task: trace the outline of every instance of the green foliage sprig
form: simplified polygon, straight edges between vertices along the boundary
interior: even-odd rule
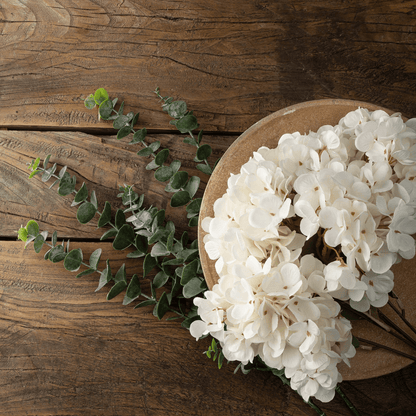
[[[191,227],[197,226],[202,198],[194,198],[199,188],[200,180],[199,176],[190,176],[186,171],[180,170],[181,164],[180,160],[173,160],[170,164],[166,163],[170,153],[170,149],[160,149],[160,141],[154,141],[150,143],[146,142],[147,132],[146,127],[135,131],[134,126],[138,123],[139,113],[130,112],[124,115],[124,101],[116,111],[115,107],[119,98],[111,99],[104,88],[99,88],[95,93],[90,95],[85,101],[85,105],[89,110],[98,106],[99,118],[113,121],[113,128],[118,130],[117,139],[121,139],[133,133],[133,138],[128,144],[140,144],[144,147],[136,154],[145,157],[150,157],[154,159],[146,166],[146,170],[155,170],[154,177],[161,182],[168,182],[164,191],[173,193],[170,203],[171,207],[178,207],[186,205],[187,215]],[[213,149],[207,144],[201,145],[203,134],[202,130],[195,136],[192,132],[200,127],[192,111],[188,111],[186,103],[182,101],[173,101],[173,97],[162,97],[158,88],[156,88],[155,93],[163,103],[162,108],[174,119],[169,123],[173,125],[181,132],[190,135],[183,140],[183,142],[197,147],[195,159],[197,169],[209,176],[213,170],[208,161]]]

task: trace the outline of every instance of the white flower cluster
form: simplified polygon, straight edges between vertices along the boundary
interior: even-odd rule
[[[347,362],[355,354],[349,321],[340,316],[340,308],[334,298],[349,302],[352,307],[363,312],[374,306],[384,306],[393,287],[393,274],[389,268],[402,258],[409,259],[415,255],[415,244],[412,234],[416,233],[416,118],[404,123],[398,114],[390,116],[382,110],[370,112],[364,108],[348,113],[335,127],[327,125],[306,135],[296,133],[282,135],[276,149],[260,148],[241,168],[240,173],[229,178],[227,192],[214,203],[214,218],[205,218],[201,226],[208,234],[204,237],[205,248],[220,278],[217,284],[201,298],[195,299],[201,319],[191,323],[191,334],[197,338],[209,333],[221,342],[225,358],[248,363],[257,355],[270,367],[284,370],[293,387],[307,400],[311,395],[323,401],[332,400],[337,382],[342,381],[336,365],[342,361]],[[310,240],[320,251],[316,257],[304,251]]]

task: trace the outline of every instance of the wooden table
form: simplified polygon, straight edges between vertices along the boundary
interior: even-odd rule
[[[68,169],[97,193],[99,204],[109,201],[116,206],[117,185],[135,184],[137,192],[146,194],[145,203],[164,208],[181,231],[187,229],[183,211],[169,208],[164,188],[145,167],[148,161],[136,155],[139,148],[116,139],[111,124],[98,121],[95,111],[85,110],[82,100],[100,86],[126,102],[126,109],[141,112],[139,126],[147,128],[151,137],[161,141],[191,174],[196,174],[193,149],[182,142],[183,137],[175,133],[152,90],[159,85],[162,94],[186,100],[206,133],[205,141],[213,147],[212,161],[221,156],[238,135],[267,114],[295,103],[322,98],[349,98],[375,103],[412,117],[416,114],[416,1],[355,0],[351,1],[259,0],[50,0],[3,0],[0,6],[0,384],[0,415],[315,415],[289,387],[283,387],[277,378],[267,373],[233,374],[234,363],[220,370],[202,354],[207,348],[206,340],[197,343],[176,321],[156,320],[151,309],[123,306],[118,298],[107,303],[104,292],[94,292],[98,278],[92,275],[77,279],[60,264],[54,265],[16,241],[16,230],[30,219],[36,219],[43,230],[58,231],[59,238],[71,239],[71,248],[81,247],[87,255],[102,246],[104,258],[111,258],[115,268],[125,262],[125,253],[112,250],[110,243],[98,243],[101,234],[95,223],[81,226],[76,219],[71,197],[60,197],[37,179],[28,180],[27,161],[51,153],[53,162]],[[363,415],[416,415],[416,363],[398,372],[374,379],[341,383],[343,389]],[[329,415],[351,414],[340,399],[320,406]],[[140,261],[128,260],[127,269],[131,274],[142,269]]]

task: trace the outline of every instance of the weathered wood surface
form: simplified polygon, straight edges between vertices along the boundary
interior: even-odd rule
[[[82,108],[82,99],[102,85],[110,92],[126,100],[129,107],[141,112],[143,124],[162,129],[168,129],[153,90],[158,85],[164,94],[184,97],[207,130],[241,132],[258,120],[276,110],[298,102],[322,98],[346,98],[372,102],[401,112],[408,117],[415,115],[416,32],[416,1],[366,0],[361,1],[249,0],[209,1],[203,0],[73,0],[3,0],[0,9],[0,126],[80,128],[96,127],[98,122],[94,114]]]
[[[276,377],[263,373],[233,374],[234,364],[226,365],[220,370],[202,354],[207,347],[207,341],[196,342],[177,322],[164,320],[160,322],[153,316],[151,307],[135,309],[121,305],[121,298],[105,301],[105,289],[95,293],[98,277],[91,275],[76,280],[75,274],[64,270],[61,264],[46,263],[31,249],[24,250],[21,242],[0,242],[0,333],[1,415],[14,416],[27,414],[36,415],[156,415],[247,415],[260,416],[282,415],[310,416],[315,415],[290,388],[284,387]],[[366,416],[387,415],[412,415],[416,404],[416,363],[398,373],[376,379],[343,383],[342,388]],[[111,258],[114,271],[125,261],[123,253],[113,251],[110,244],[100,244],[103,249],[102,259]],[[337,399],[320,407],[330,416],[350,415],[349,410]],[[79,246],[87,256],[97,247],[97,243],[72,243],[72,247]],[[127,271],[136,271],[141,265],[141,260],[127,260]]]
[[[82,225],[73,220],[76,208],[70,206],[74,196],[61,197],[57,192],[57,187],[48,189],[54,183],[51,179],[46,186],[38,176],[28,180],[29,172],[27,163],[39,156],[43,160],[47,154],[53,154],[49,162],[58,164],[58,169],[67,164],[70,175],[77,174],[77,190],[85,181],[90,192],[96,190],[100,210],[106,201],[110,201],[115,209],[121,205],[121,201],[117,200],[118,186],[125,184],[135,185],[135,190],[140,194],[145,194],[145,202],[147,206],[151,205],[166,209],[169,217],[182,230],[187,229],[186,212],[182,209],[172,209],[164,189],[167,184],[158,182],[154,177],[154,172],[144,169],[151,159],[136,155],[143,145],[128,145],[129,137],[119,140],[111,136],[95,136],[82,133],[52,132],[0,131],[0,221],[2,225],[0,237],[15,237],[18,229],[30,219],[38,221],[42,229],[57,230],[60,237],[82,238],[86,239],[99,238],[104,232],[96,227],[97,221]],[[196,164],[193,160],[197,148],[183,143],[183,135],[157,135],[161,148],[168,147],[171,151],[168,161],[181,160],[183,168],[191,175],[197,175],[202,179],[198,196],[201,196],[208,177],[195,168]],[[216,136],[204,135],[204,142],[212,146],[213,152],[210,158],[212,165],[225,151],[236,137],[230,136]],[[157,139],[151,135],[147,139],[149,143]],[[169,119],[166,115],[166,125]]]

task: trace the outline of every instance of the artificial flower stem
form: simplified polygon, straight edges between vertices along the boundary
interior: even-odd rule
[[[337,385],[335,389],[335,391],[339,394],[346,404],[351,411],[355,416],[360,416],[359,412],[358,411],[352,403],[338,385]]]
[[[389,299],[388,304],[396,313],[409,328],[416,334],[416,330],[405,317],[404,314],[399,311]]]
[[[303,401],[306,403],[314,410],[315,410],[318,415],[321,416],[326,416],[325,412],[323,411],[310,400],[308,401]]]
[[[366,343],[375,347],[387,350],[394,353],[402,356],[411,360],[416,361],[416,357],[398,350],[392,348],[375,342],[373,341],[367,340],[360,337],[356,337],[357,340],[361,343]]]
[[[389,325],[400,334],[405,338],[412,344],[414,345],[414,348],[416,348],[416,341],[411,337],[403,330],[399,327],[385,315],[380,311],[378,312],[380,317],[385,323]]]

